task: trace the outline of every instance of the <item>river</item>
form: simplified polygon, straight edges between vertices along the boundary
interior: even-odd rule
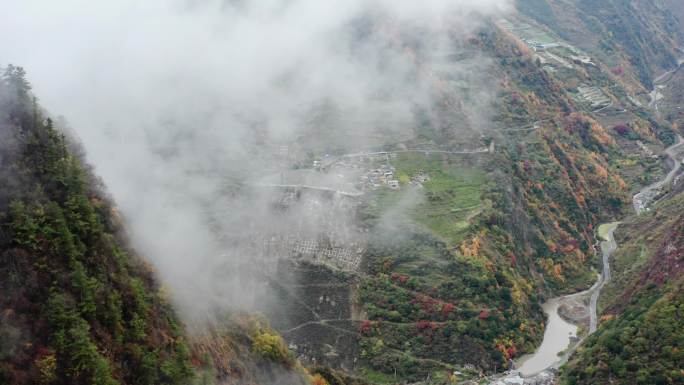
[[[543,341],[541,345],[533,355],[522,358],[517,369],[523,376],[530,376],[541,372],[551,367],[562,359],[557,355],[570,346],[573,338],[577,336],[578,327],[566,321],[560,317],[558,312],[561,302],[561,298],[554,298],[543,304],[542,307],[548,318]]]
[[[601,239],[599,245],[602,256],[602,271],[594,285],[586,291],[560,297],[553,298],[544,303],[542,307],[547,317],[547,323],[543,340],[541,345],[533,354],[522,357],[516,364],[516,370],[526,377],[532,377],[550,369],[556,369],[566,361],[569,356],[580,343],[577,325],[566,320],[559,315],[559,308],[565,301],[574,300],[584,300],[588,298],[589,328],[589,335],[597,329],[597,305],[600,292],[611,277],[610,268],[610,256],[618,247],[613,235],[619,223],[615,222],[601,225],[598,232]]]
[[[535,353],[521,357],[515,364],[516,370],[502,379],[522,380],[521,375],[525,378],[525,383],[531,382],[542,384],[553,383],[554,371],[564,364],[572,353],[582,342],[586,335],[581,340],[577,339],[578,326],[563,319],[559,314],[559,309],[564,300],[588,297],[589,329],[589,335],[595,332],[598,326],[598,315],[597,304],[602,289],[611,277],[610,258],[618,246],[613,234],[620,222],[602,224],[599,228],[599,246],[602,257],[602,271],[594,285],[588,290],[571,295],[553,298],[544,303],[542,307],[547,317],[547,323],[542,343]],[[677,134],[675,143],[664,151],[673,163],[671,171],[660,180],[640,190],[633,198],[635,211],[638,215],[648,210],[650,206],[661,193],[663,189],[671,182],[682,167],[683,159],[677,159],[677,153],[680,147],[684,148],[684,139],[681,135]],[[663,75],[656,80],[657,84],[676,69]],[[678,69],[684,64],[680,60]],[[656,102],[652,98],[652,105]]]
[[[614,237],[614,232],[620,224],[616,222],[601,225],[598,230],[600,241],[599,247],[602,257],[602,271],[596,282],[590,289],[583,292],[551,299],[542,305],[544,311],[547,317],[547,325],[542,343],[535,353],[523,357],[516,363],[517,371],[523,376],[529,379],[533,379],[541,376],[545,379],[549,378],[549,370],[559,368],[582,341],[576,340],[578,328],[575,324],[567,321],[560,316],[558,310],[564,300],[589,297],[588,311],[589,315],[589,334],[595,332],[598,325],[597,304],[602,289],[611,278],[610,259],[612,254],[618,247]],[[644,188],[634,197],[635,202],[640,201],[639,205],[635,204],[635,210],[637,214],[647,210],[649,205],[653,203],[653,197],[657,196],[667,184],[671,182],[681,167],[682,160],[676,157],[678,147],[684,147],[684,139],[678,134],[676,143],[665,150],[665,152],[674,164],[672,170],[661,180]],[[641,199],[648,196],[650,199]]]

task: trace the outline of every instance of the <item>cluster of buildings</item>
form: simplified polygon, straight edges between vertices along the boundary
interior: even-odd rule
[[[555,42],[547,43],[542,43],[536,40],[532,39],[528,39],[523,41],[536,52],[540,52],[548,50],[548,49],[560,47],[560,44]]]
[[[395,169],[393,166],[386,164],[365,173],[360,179],[361,188],[364,190],[373,190],[385,186],[393,190],[400,190],[400,183],[395,174]],[[419,171],[418,173],[410,177],[409,183],[413,186],[418,187],[423,187],[423,184],[430,180],[429,175],[423,171]]]
[[[396,153],[382,152],[377,153],[361,154],[353,154],[345,156],[332,162],[325,159],[319,160],[315,160],[313,165],[315,169],[320,170],[324,169],[329,170],[333,169],[350,170],[355,170],[360,173],[356,183],[358,188],[363,191],[370,191],[385,187],[394,190],[399,190],[402,184],[397,176],[396,168],[390,164],[390,159],[398,157]],[[421,171],[411,177],[408,181],[402,181],[417,187],[422,187],[424,183],[430,180],[429,174]]]
[[[410,181],[413,186],[419,187],[423,187],[423,184],[429,181],[430,179],[429,175],[423,171],[419,171],[418,173],[412,176]]]
[[[563,41],[550,41],[552,38],[543,31],[526,23],[515,23],[505,20],[501,20],[502,25],[521,39],[528,47],[532,49],[543,64],[549,64],[544,66],[547,71],[556,72],[555,64],[571,69],[573,68],[573,64],[594,66],[596,64],[592,60],[592,58],[579,49]]]
[[[363,190],[373,190],[385,186],[391,189],[396,190],[400,189],[400,183],[395,177],[395,173],[396,171],[394,167],[388,164],[384,164],[378,168],[369,171],[360,177],[360,183]]]
[[[542,65],[544,70],[553,73],[564,67],[570,69],[575,68],[575,65],[580,66],[596,66],[592,58],[580,49],[564,41],[551,41],[554,39],[539,28],[523,23],[522,28],[511,22],[506,21],[502,24],[510,31],[520,38],[528,47],[532,49]],[[595,112],[609,108],[613,105],[612,101],[600,88],[589,85],[583,85],[578,88],[577,101],[588,104]]]

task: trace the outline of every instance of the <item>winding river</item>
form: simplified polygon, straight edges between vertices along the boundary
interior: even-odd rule
[[[517,370],[524,376],[529,376],[537,374],[551,367],[562,359],[557,354],[571,346],[572,338],[577,336],[578,327],[566,321],[560,317],[558,310],[560,306],[562,298],[554,298],[543,304],[542,307],[548,318],[543,341],[541,345],[533,355],[522,358],[520,365]]]
[[[600,248],[602,256],[602,271],[594,285],[586,291],[551,299],[542,305],[544,311],[547,317],[547,323],[543,340],[541,345],[534,354],[521,357],[516,366],[519,373],[526,377],[532,377],[550,369],[558,369],[581,342],[578,335],[578,326],[561,317],[558,310],[563,302],[578,299],[583,300],[588,298],[589,328],[589,334],[596,331],[598,322],[597,317],[597,305],[600,292],[611,277],[610,262],[610,257],[617,248],[617,244],[614,238],[614,231],[618,228],[619,222],[603,224],[599,227],[600,241]]]
[[[602,271],[596,282],[590,289],[583,292],[551,299],[541,306],[547,316],[547,325],[542,343],[535,353],[521,358],[516,364],[517,371],[523,376],[529,378],[541,378],[548,379],[550,370],[559,368],[583,340],[577,340],[578,326],[563,319],[558,312],[560,305],[566,300],[578,298],[589,298],[588,304],[589,322],[589,334],[595,333],[598,325],[597,312],[597,304],[602,289],[611,278],[610,257],[618,246],[613,233],[618,228],[619,222],[603,224],[599,228],[600,242],[599,246],[602,256]],[[677,152],[679,147],[684,147],[684,138],[677,134],[676,143],[664,150],[673,163],[672,169],[667,175],[657,182],[645,187],[634,196],[634,209],[637,214],[647,211],[649,206],[662,191],[674,178],[682,166],[683,159],[677,159]]]

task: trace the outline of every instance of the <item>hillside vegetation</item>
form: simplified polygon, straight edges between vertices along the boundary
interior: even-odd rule
[[[606,219],[619,216],[629,206],[629,187],[614,162],[623,156],[616,131],[607,129],[582,111],[563,89],[563,84],[545,72],[528,51],[503,31],[488,28],[468,43],[497,59],[490,73],[500,81],[497,123],[502,128],[491,134],[499,149],[486,160],[455,161],[450,159],[417,164],[415,159],[396,160],[397,170],[411,175],[411,169],[430,170],[430,175],[440,175],[439,184],[425,184],[427,198],[409,217],[396,220],[401,236],[388,243],[383,232],[371,242],[364,261],[368,277],[361,281],[358,300],[363,306],[369,321],[360,324],[362,357],[370,377],[389,383],[397,377],[418,380],[431,373],[433,378],[447,380],[449,371],[469,364],[487,370],[507,367],[509,359],[534,350],[544,333],[539,303],[552,294],[579,291],[590,286],[595,278],[594,227]],[[380,195],[380,204],[371,204],[365,214],[371,230],[382,217],[387,204],[386,195]],[[519,122],[541,121],[536,129],[517,131]],[[461,210],[470,206],[473,215],[465,216]],[[654,136],[650,130],[643,135]]]
[[[625,384],[680,384],[684,382],[684,280],[684,194],[680,194],[669,201],[662,203],[650,213],[622,224],[616,234],[619,248],[614,257],[616,280],[611,284],[601,302],[604,309],[603,322],[597,333],[589,339],[564,371],[564,384],[591,384],[602,383]]]
[[[624,217],[632,211],[632,193],[664,174],[665,164],[656,154],[675,139],[673,126],[647,109],[646,91],[652,88],[654,75],[675,66],[680,25],[655,1],[517,0],[520,13],[505,21],[489,21],[464,39],[453,38],[449,65],[460,66],[468,58],[487,58],[481,70],[494,89],[486,128],[458,126],[470,112],[465,106],[480,94],[474,86],[450,73],[436,75],[433,108],[412,129],[414,138],[377,138],[383,151],[426,147],[437,151],[400,151],[362,167],[392,169],[395,189],[385,185],[365,191],[353,205],[364,239],[352,248],[363,255],[359,270],[342,271],[325,264],[280,260],[273,276],[260,272],[279,306],[265,305],[263,316],[229,311],[216,315],[217,323],[185,329],[151,269],[128,245],[121,217],[83,158],[81,146],[41,109],[21,68],[8,66],[0,82],[0,174],[5,185],[0,186],[0,299],[0,384],[286,384],[345,385],[411,383],[430,379],[431,383],[447,384],[509,369],[512,360],[535,350],[544,336],[545,322],[541,304],[550,297],[585,290],[594,283],[600,262],[594,248],[597,225]],[[684,311],[684,194],[680,194],[643,216],[628,219],[616,233],[620,249],[615,255],[615,278],[602,295],[603,320],[597,333],[588,338],[563,372],[562,383],[673,384],[684,382],[682,347]],[[404,31],[389,39],[408,55],[418,74],[433,73],[423,61],[420,40]],[[542,60],[536,45],[557,42],[544,58],[560,57],[560,61]],[[294,168],[306,168],[323,149],[317,148]],[[488,149],[476,153],[454,154],[463,146]],[[596,105],[587,94],[600,96],[604,104]],[[314,133],[335,138],[335,131]]]
[[[612,68],[620,67],[630,75],[636,83],[641,83],[648,89],[652,88],[652,81],[659,74],[676,65],[678,53],[675,48],[681,42],[682,35],[678,21],[660,1],[650,0],[624,1],[596,0],[517,0],[518,9],[534,18],[538,22],[547,26],[564,38],[599,57],[602,63]]]
[[[155,384],[159,383],[186,384],[193,376],[189,350],[177,319],[159,291],[149,268],[126,248],[120,226],[112,207],[100,190],[100,186],[77,155],[77,146],[56,129],[52,120],[46,117],[36,102],[21,68],[9,66],[0,82],[0,120],[2,139],[1,175],[6,182],[0,189],[0,270],[4,278],[0,283],[2,317],[0,329],[0,377],[5,383],[20,384],[38,383],[49,384]]]
[[[292,383],[325,385],[324,375],[342,382],[337,375],[322,368],[316,370],[324,374],[310,375],[295,359],[280,336],[269,328],[265,320],[249,315],[225,315],[225,325],[198,329],[190,336],[169,304],[166,294],[156,281],[153,270],[128,247],[121,221],[99,182],[84,162],[79,145],[63,133],[40,107],[32,93],[24,72],[20,67],[8,66],[0,82],[0,174],[4,183],[0,188],[0,296],[0,384],[96,384],[100,385],[133,384],[236,384]]]

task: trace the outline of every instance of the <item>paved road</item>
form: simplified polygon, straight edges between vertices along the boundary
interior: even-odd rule
[[[611,255],[617,248],[617,243],[614,237],[614,232],[617,228],[618,224],[614,224],[609,230],[606,235],[607,239],[602,241],[600,246],[603,262],[603,270],[598,285],[591,289],[592,293],[590,300],[590,328],[589,332],[590,334],[596,331],[598,322],[597,319],[597,304],[600,293],[605,284],[611,279],[610,260]],[[674,166],[670,172],[661,180],[651,185],[646,187],[634,196],[634,207],[637,214],[643,212],[663,187],[672,182],[672,181],[682,166],[682,160],[676,158],[679,147],[684,146],[684,138],[678,134],[676,143],[665,150],[665,153],[674,161]]]
[[[589,310],[590,316],[590,334],[596,331],[598,323],[597,318],[597,304],[600,293],[604,286],[611,278],[610,261],[610,257],[617,248],[617,244],[614,237],[614,232],[619,225],[615,224],[609,230],[606,236],[606,240],[601,241],[600,248],[602,255],[603,270],[598,282],[590,291],[592,292],[590,300],[590,306]],[[672,182],[672,181],[682,166],[682,160],[676,158],[677,152],[680,147],[684,146],[684,138],[678,134],[676,143],[665,150],[665,153],[673,160],[674,166],[666,177],[655,183],[642,189],[639,193],[634,196],[634,207],[637,214],[643,212],[663,187]]]
[[[611,277],[610,258],[618,246],[614,237],[614,233],[619,224],[615,223],[609,225],[611,226],[606,234],[606,239],[600,241],[600,249],[602,256],[602,271],[596,283],[588,290],[578,293],[558,298],[561,301],[568,298],[590,295],[589,309],[590,321],[589,334],[593,333],[597,330],[598,324],[598,300],[602,290]],[[635,206],[635,211],[639,213],[644,210],[650,202],[644,203],[641,199],[651,195],[653,192],[658,191],[671,182],[682,166],[681,160],[676,159],[676,154],[680,146],[684,146],[684,139],[681,135],[677,135],[677,142],[664,151],[675,163],[673,169],[661,180],[645,188],[638,194],[634,196]],[[556,369],[562,365],[572,353],[583,341],[581,341],[564,354],[562,358],[546,370],[540,373],[546,375],[549,369]],[[538,375],[527,377],[528,380],[533,379]],[[640,206],[637,205],[637,201],[640,201]],[[656,192],[653,197],[657,196]]]
[[[452,151],[428,149],[412,149],[392,151],[366,152],[346,154],[337,156],[324,161],[321,167],[322,169],[326,169],[330,167],[344,159],[359,158],[374,156],[389,156],[394,154],[411,153],[435,154],[458,155],[483,154],[491,152],[491,145],[490,148],[481,148],[470,150],[469,149],[458,151]]]
[[[590,322],[589,334],[595,333],[598,325],[597,305],[600,294],[606,283],[611,280],[610,258],[618,246],[613,235],[619,224],[614,222],[606,235],[606,239],[601,241],[600,248],[602,255],[602,272],[596,283],[588,290],[579,293],[557,298],[560,300],[587,295],[591,293],[589,306]],[[676,143],[664,151],[675,163],[673,169],[661,180],[643,189],[634,196],[634,207],[637,214],[643,212],[663,187],[671,182],[682,167],[683,159],[676,158],[679,147],[684,146],[684,138],[678,134]],[[582,344],[584,339],[563,355],[560,360],[546,370],[533,376],[526,377],[525,380],[531,383],[535,381],[544,384],[554,383],[555,375],[551,370],[556,369],[563,365],[575,349]],[[496,380],[508,378],[517,380],[521,377],[516,373],[507,374],[489,377],[492,385]],[[684,60],[680,60],[678,68],[666,73],[655,79],[654,85],[664,81],[666,77],[674,72],[684,65]],[[652,94],[651,107],[657,109],[656,88]]]
[[[668,84],[671,79],[671,75],[675,73],[681,68],[684,63],[684,60],[680,59],[676,68],[672,70],[666,72],[655,79],[654,78],[653,84],[654,88],[649,95],[650,97],[649,107],[654,110],[658,112],[658,103],[663,96],[659,91],[659,87],[664,87]]]
[[[658,84],[665,83],[670,80],[666,78],[680,69],[680,68],[684,63],[684,59],[679,60],[676,68],[666,72],[655,79],[654,78],[653,84]]]
[[[633,198],[633,202],[634,208],[637,214],[640,214],[647,210],[649,206],[665,186],[672,182],[672,181],[682,167],[682,159],[678,159],[676,156],[680,147],[684,147],[684,139],[681,135],[677,134],[677,142],[665,150],[665,152],[674,163],[672,170],[666,175],[666,177],[644,188],[637,194]]]
[[[589,334],[594,333],[597,329],[598,322],[597,311],[597,304],[601,291],[607,282],[611,279],[610,258],[612,254],[617,248],[617,244],[614,237],[614,232],[617,228],[619,224],[615,223],[610,225],[611,227],[606,235],[607,239],[600,242],[600,246],[602,257],[602,263],[603,267],[601,275],[597,284],[592,292],[590,299],[589,311],[590,317],[590,323]]]
[[[414,153],[437,154],[469,154],[488,153],[490,149],[484,148],[471,150],[451,151],[442,150],[422,149],[412,149],[392,151],[380,152],[375,152],[359,153],[342,155],[341,158],[363,157],[368,156],[387,155],[403,153]]]
[[[318,186],[314,186],[299,184],[257,184],[256,187],[282,189],[309,190],[322,192],[326,192],[338,194],[342,196],[354,198],[359,197],[364,194],[360,192],[354,192],[339,190],[332,188]]]

